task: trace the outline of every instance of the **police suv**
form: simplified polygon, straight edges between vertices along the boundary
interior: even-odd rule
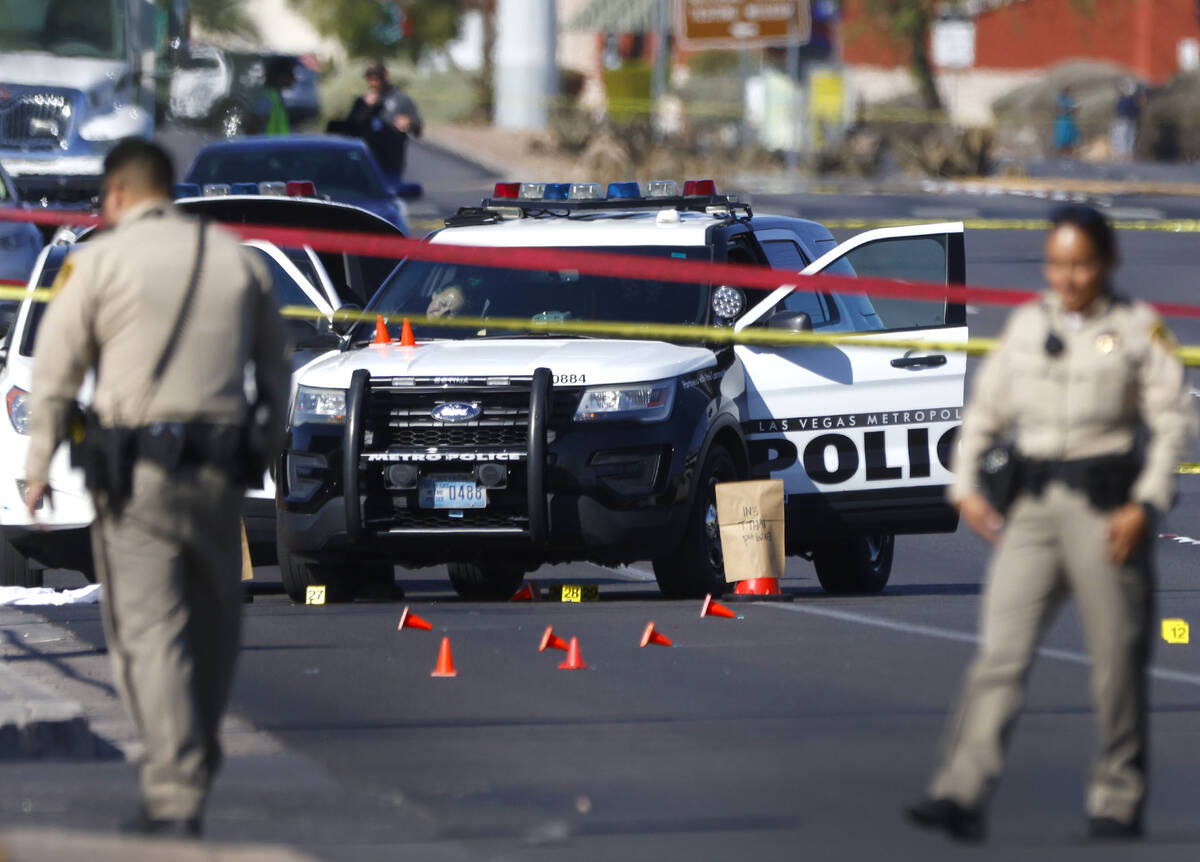
[[[476,319],[460,329],[415,325],[416,346],[374,342],[375,324],[362,323],[341,348],[297,370],[286,447],[277,466],[278,554],[285,588],[297,600],[314,584],[348,597],[364,580],[391,579],[392,567],[447,563],[452,586],[465,598],[506,598],[540,564],[582,560],[611,565],[649,560],[665,596],[692,596],[726,589],[713,490],[716,483],[771,476],[785,482],[787,553],[810,558],[826,591],[877,592],[889,579],[896,534],[954,531],[958,520],[946,500],[950,455],[963,403],[965,356],[936,345],[967,340],[965,308],[957,304],[829,293],[797,275],[830,273],[960,284],[964,278],[963,225],[952,223],[871,230],[839,244],[822,225],[804,219],[755,215],[749,206],[717,193],[711,181],[635,184],[500,184],[480,208],[464,208],[428,239],[434,245],[607,252],[646,257],[647,277],[629,278],[414,259],[401,262],[366,308],[384,317],[394,337],[405,316],[460,315]],[[478,325],[485,318],[694,325],[692,343],[502,331]],[[749,263],[781,271],[775,291],[748,291],[731,285],[658,281],[652,272],[675,260]],[[856,334],[853,343],[776,347],[706,345],[709,326]],[[936,343],[931,349],[868,346],[873,339]]]

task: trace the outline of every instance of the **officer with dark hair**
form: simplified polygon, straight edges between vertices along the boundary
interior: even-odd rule
[[[1105,218],[1093,208],[1074,206],[1056,211],[1045,243],[1044,276],[1051,290],[1013,312],[995,350],[980,366],[962,426],[951,496],[968,526],[994,545],[981,610],[980,645],[926,799],[906,810],[911,821],[967,842],[984,837],[984,807],[1001,773],[1008,734],[1021,708],[1027,676],[1039,641],[1068,595],[1076,599],[1090,657],[1099,746],[1086,795],[1089,835],[1096,840],[1130,839],[1142,836],[1147,761],[1147,665],[1150,654],[1153,576],[1151,538],[1156,520],[1173,502],[1175,469],[1198,424],[1184,371],[1170,333],[1150,306],[1113,293],[1110,277],[1119,260],[1114,233]]]
[[[124,828],[151,835],[198,836],[206,797],[222,757],[217,734],[228,696],[239,639],[242,600],[239,514],[246,484],[278,444],[290,381],[284,332],[264,267],[244,253],[236,236],[179,213],[171,203],[172,166],[168,156],[153,143],[131,139],[119,143],[106,158],[102,192],[106,233],[72,253],[61,269],[35,345],[26,503],[34,519],[45,496],[51,458],[62,440],[84,434],[77,453],[97,510],[92,532],[94,557],[104,592],[103,619],[116,682],[146,749],[140,768],[142,809]],[[89,368],[96,372],[93,401],[84,423],[73,419],[75,397]],[[257,404],[247,403],[245,385],[247,369],[253,367]]]
[[[385,64],[378,60],[370,63],[365,72],[367,91],[356,99],[345,122],[341,125],[367,143],[380,166],[394,183],[403,179],[406,163],[406,149],[409,136],[420,137],[422,130],[422,121],[418,108],[411,97],[391,84]]]

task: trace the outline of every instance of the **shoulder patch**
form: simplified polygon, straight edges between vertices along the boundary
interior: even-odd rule
[[[56,294],[60,289],[69,279],[73,271],[73,265],[72,260],[68,259],[63,262],[60,268],[55,279],[50,288],[52,296]]]
[[[1158,321],[1152,326],[1150,335],[1151,341],[1161,347],[1165,350],[1174,352],[1179,346],[1170,331],[1162,321]]]

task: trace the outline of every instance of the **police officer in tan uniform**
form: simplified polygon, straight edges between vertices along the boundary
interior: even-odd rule
[[[104,588],[104,624],[116,681],[146,749],[139,773],[143,809],[123,828],[153,835],[198,836],[205,800],[221,758],[217,731],[228,697],[239,640],[242,597],[239,517],[246,479],[257,468],[250,454],[255,436],[260,456],[277,444],[290,381],[283,327],[264,268],[244,254],[234,235],[181,214],[171,205],[172,166],[166,153],[151,143],[132,139],[119,143],[104,162],[103,213],[108,230],[70,255],[60,273],[35,346],[26,502],[32,513],[45,494],[51,456],[71,431],[72,406],[85,372],[95,369],[96,383],[84,451],[97,441],[126,441],[84,457],[97,514],[91,533],[97,571]],[[246,397],[246,368],[253,367],[259,401],[252,411]],[[92,481],[96,458],[110,474],[107,484]]]
[[[1112,294],[1109,279],[1118,257],[1112,229],[1099,212],[1087,207],[1067,207],[1055,213],[1046,243],[1044,271],[1050,292],[1013,312],[994,353],[981,364],[963,422],[951,496],[968,526],[995,545],[984,593],[979,647],[926,799],[906,810],[911,821],[967,842],[984,838],[984,807],[1001,773],[1007,737],[1021,707],[1029,668],[1040,639],[1068,594],[1076,599],[1090,656],[1099,745],[1086,796],[1089,834],[1095,840],[1140,838],[1146,786],[1147,732],[1147,665],[1150,651],[1153,579],[1151,538],[1155,519],[1173,504],[1175,469],[1196,429],[1196,416],[1173,340],[1150,306]],[[981,465],[998,458],[1014,465],[1005,482],[993,482],[991,499]],[[991,448],[1007,438],[1009,448]]]

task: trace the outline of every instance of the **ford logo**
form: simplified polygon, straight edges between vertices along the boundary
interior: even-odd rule
[[[430,413],[433,419],[442,422],[460,422],[469,421],[476,418],[482,413],[482,409],[476,404],[461,402],[447,402],[436,406]]]

